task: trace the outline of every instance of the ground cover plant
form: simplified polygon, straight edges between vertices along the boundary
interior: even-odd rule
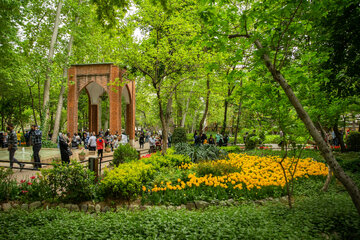
[[[0,212],[0,239],[28,239],[360,239],[360,220],[347,194],[331,192],[301,199],[293,209],[288,209],[284,204],[277,202],[270,202],[263,206],[257,206],[252,204],[233,207],[212,207],[202,211],[170,210],[155,208],[143,211],[133,211],[121,210],[115,213],[109,212],[96,215],[77,212],[70,212],[64,209],[36,210],[31,212],[16,210],[6,213]]]

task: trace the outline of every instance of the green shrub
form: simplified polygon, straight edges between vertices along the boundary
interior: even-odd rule
[[[337,160],[344,170],[346,170],[355,173],[360,173],[360,155],[359,153],[349,152],[350,153],[346,153],[338,154],[336,157]]]
[[[175,154],[171,153],[173,151],[168,151],[167,155],[163,155],[159,152],[156,153],[151,155],[151,157],[141,159],[140,161],[146,164],[152,164],[156,170],[158,170],[165,167],[174,167],[181,166],[182,163],[187,163],[191,162],[191,159],[187,156],[179,154]]]
[[[12,170],[8,168],[6,169],[2,167],[0,167],[0,202],[3,201],[13,200],[17,197],[19,193],[19,189],[17,185],[17,182],[11,178],[13,172]]]
[[[226,156],[226,151],[213,145],[205,144],[206,145],[195,146],[185,143],[180,143],[175,145],[175,151],[177,154],[181,154],[190,157],[192,162],[198,162],[202,160],[214,160],[218,159],[223,158]]]
[[[41,171],[44,178],[45,183],[49,186],[51,197],[55,200],[57,199],[62,201],[75,202],[79,202],[88,200],[92,199],[92,188],[94,184],[95,177],[93,173],[89,170],[84,168],[81,164],[76,161],[71,161],[71,165],[54,163],[52,169],[42,169]]]
[[[120,144],[115,150],[113,156],[113,163],[116,167],[117,166],[121,163],[129,162],[135,160],[139,158],[138,152],[137,152],[135,148],[131,147],[129,144],[123,145]]]
[[[245,147],[247,150],[251,150],[256,148],[257,144],[261,143],[261,141],[260,137],[256,136],[256,134],[252,133],[248,135],[245,141]]]
[[[347,137],[346,142],[348,150],[353,151],[360,151],[360,132],[350,132],[348,136]]]
[[[238,146],[224,146],[226,147],[221,147],[221,149],[222,149],[228,153],[239,153],[244,151]]]
[[[119,198],[131,199],[136,197],[140,192],[142,186],[146,184],[147,181],[150,181],[155,171],[154,166],[150,164],[146,164],[140,161],[133,161],[131,162],[122,164],[109,171],[105,171],[104,176],[101,182],[101,186],[106,197]]]
[[[172,142],[173,144],[180,143],[186,143],[187,141],[187,137],[186,132],[184,128],[178,127],[180,128],[175,128],[172,136]]]
[[[58,148],[58,145],[55,143],[49,140],[42,140],[42,148]]]
[[[269,143],[275,144],[279,144],[281,141],[281,137],[278,135],[266,135],[265,138],[266,139],[262,142],[265,144],[271,144]]]

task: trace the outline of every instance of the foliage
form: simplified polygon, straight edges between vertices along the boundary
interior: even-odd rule
[[[360,154],[358,153],[350,152],[348,153],[338,154],[336,157],[337,160],[344,170],[351,171],[349,172],[356,173],[360,173]]]
[[[178,127],[179,128],[175,128],[172,136],[172,142],[173,144],[182,143],[186,143],[187,141],[187,137],[186,132],[184,128]]]
[[[281,141],[281,137],[278,135],[267,135],[266,134],[265,139],[263,143],[266,144],[272,143],[275,144],[279,144]]]
[[[0,202],[8,200],[13,200],[17,197],[19,190],[19,189],[15,180],[11,178],[13,172],[10,168],[6,168],[0,167]]]
[[[180,154],[173,154],[171,149],[169,149],[167,153],[168,154],[163,155],[159,152],[155,154],[153,154],[148,158],[141,159],[141,163],[142,162],[146,164],[152,164],[156,170],[158,170],[165,167],[175,167],[180,166],[184,163],[188,163],[192,161],[190,159],[188,156]]]
[[[222,149],[228,153],[239,153],[243,151],[239,146],[224,146],[226,147],[221,147],[221,149]]]
[[[49,140],[42,140],[42,148],[58,148],[58,145],[55,143]]]
[[[254,149],[257,145],[262,143],[262,142],[261,138],[254,133],[252,133],[248,135],[245,141],[245,146],[246,150],[250,150]]]
[[[206,144],[198,146],[193,146],[189,144],[185,143],[175,144],[175,151],[177,154],[181,154],[190,157],[192,162],[198,162],[202,160],[212,160],[219,159],[226,156],[226,151],[213,145]]]
[[[169,239],[169,235],[175,239],[221,239],[225,238],[234,239],[316,239],[328,238],[341,239],[358,239],[360,235],[360,222],[357,214],[348,197],[343,194],[332,194],[326,193],[319,196],[306,198],[300,201],[293,210],[289,210],[280,203],[268,204],[264,206],[245,205],[234,207],[214,207],[199,211],[175,211],[163,209],[154,209],[142,211],[133,211],[121,210],[115,213],[109,212],[96,215],[86,214],[79,212],[70,212],[64,209],[53,209],[47,210],[39,209],[32,212],[20,211],[13,211],[9,213],[0,213],[0,235],[5,239],[26,239],[30,237],[38,239],[110,239],[120,235],[122,239]],[[68,229],[60,232],[59,229]]]
[[[50,189],[50,193],[53,200],[57,200],[71,202],[79,202],[88,200],[92,199],[92,186],[94,183],[95,177],[93,173],[89,170],[85,168],[81,164],[74,160],[69,164],[62,164],[54,163],[53,168],[49,169],[43,169],[41,170],[43,177],[44,182],[48,185]]]
[[[360,151],[360,132],[350,132],[347,137],[346,141],[347,147],[349,151],[356,151],[356,152]]]
[[[113,157],[113,163],[116,167],[117,166],[121,163],[129,162],[135,160],[139,158],[138,152],[137,152],[135,148],[134,148],[128,144],[123,145],[121,144],[120,144],[117,149],[115,149]]]
[[[154,173],[154,166],[150,164],[146,164],[140,161],[133,161],[126,163],[122,164],[109,171],[109,170],[105,171],[103,179],[101,181],[101,187],[106,197],[121,198],[130,199],[134,198],[139,194],[141,190],[141,186],[151,179]]]

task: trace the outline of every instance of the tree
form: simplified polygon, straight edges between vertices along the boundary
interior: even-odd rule
[[[162,148],[164,153],[166,153],[169,128],[169,123],[171,116],[173,99],[176,89],[191,77],[191,72],[195,71],[200,59],[201,49],[193,41],[198,31],[198,27],[193,18],[192,9],[195,5],[190,1],[179,1],[175,2],[165,11],[160,4],[156,4],[149,1],[139,1],[138,12],[132,16],[129,20],[136,24],[135,26],[127,22],[127,26],[123,25],[120,32],[122,35],[127,34],[128,38],[119,43],[120,48],[119,56],[126,56],[123,60],[128,67],[129,73],[134,73],[133,76],[139,73],[146,78],[143,79],[149,82],[157,99],[158,111],[162,129],[163,144]],[[144,34],[142,41],[140,43],[132,34],[137,25]]]
[[[321,153],[333,171],[335,175],[345,187],[352,199],[355,206],[360,214],[360,193],[358,188],[349,176],[347,176],[336,160],[330,149],[315,126],[309,115],[300,102],[292,88],[282,73],[283,68],[291,69],[294,59],[301,59],[301,52],[296,51],[306,42],[309,35],[312,36],[310,31],[312,24],[311,19],[320,16],[326,12],[328,2],[324,3],[317,3],[300,1],[296,3],[291,3],[284,1],[274,3],[266,2],[248,1],[239,5],[233,4],[227,4],[220,0],[218,5],[208,5],[209,8],[217,8],[219,16],[213,16],[216,21],[225,17],[230,20],[230,26],[224,21],[224,27],[218,28],[217,33],[221,36],[227,35],[230,40],[237,44],[236,39],[241,38],[247,42],[249,47],[254,46],[257,50],[250,48],[248,49],[253,52],[255,57],[260,57],[274,80],[283,90],[291,103],[294,107],[299,117],[304,123],[310,134],[317,144]],[[298,77],[298,74],[288,74],[289,77]],[[242,21],[238,22],[234,19],[239,19]],[[236,32],[232,31],[236,28]]]

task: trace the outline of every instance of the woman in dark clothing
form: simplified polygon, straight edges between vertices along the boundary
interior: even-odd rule
[[[144,134],[145,133],[141,133],[139,140],[140,148],[144,148],[145,139]]]
[[[61,134],[60,136],[59,134],[59,144],[61,156],[62,163],[66,163],[69,164],[70,162],[69,156],[71,155],[71,149],[70,151],[67,139],[65,139],[66,137]]]

